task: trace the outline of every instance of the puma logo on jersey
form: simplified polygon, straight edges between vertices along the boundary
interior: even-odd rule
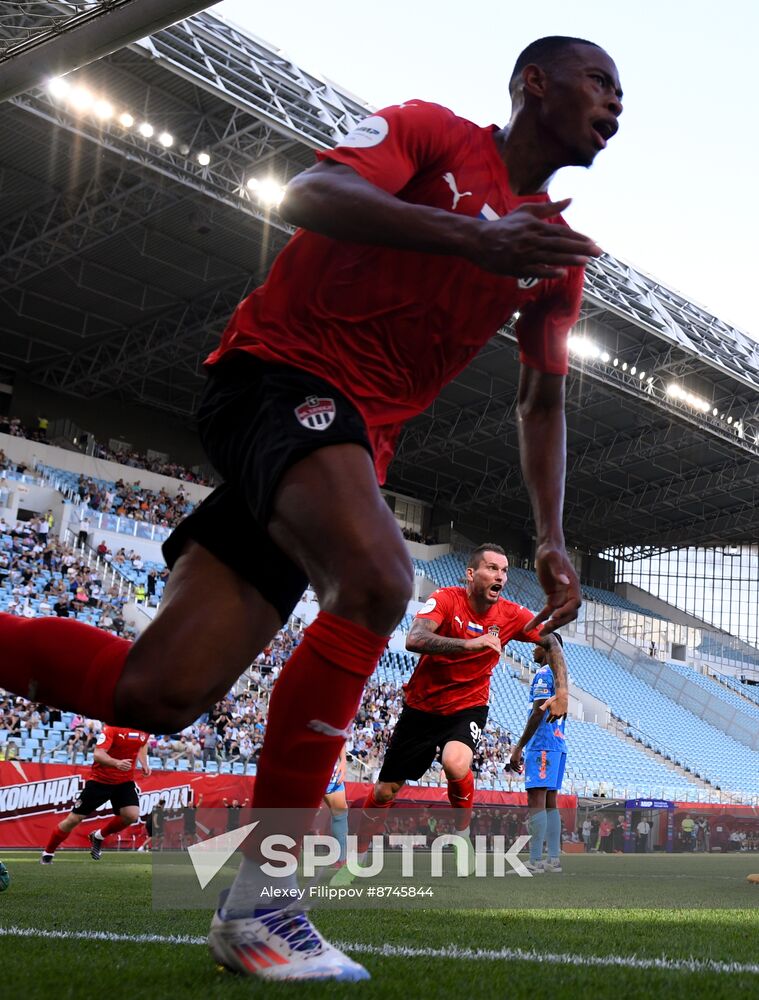
[[[452,172],[448,172],[443,175],[443,179],[449,187],[453,195],[452,204],[452,210],[456,210],[458,203],[463,197],[472,196],[472,191],[459,192],[454,174]]]
[[[458,623],[461,628],[463,628],[464,624],[462,619],[458,616],[454,616],[454,621]]]

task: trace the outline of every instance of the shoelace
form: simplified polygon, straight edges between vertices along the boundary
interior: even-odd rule
[[[271,912],[267,915],[259,917],[263,925],[271,934],[282,938],[289,947],[296,951],[315,953],[323,949],[323,942],[304,913],[300,911],[293,911],[286,907]]]

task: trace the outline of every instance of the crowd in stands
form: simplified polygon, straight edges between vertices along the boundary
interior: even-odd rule
[[[18,417],[13,417],[6,415],[0,415],[0,434],[7,434],[16,437],[45,442],[48,424],[47,418],[43,417],[38,418],[37,427],[33,429],[24,425]]]
[[[93,457],[116,462],[123,465],[164,475],[201,485],[214,485],[207,478],[178,463],[152,458],[135,450],[111,450],[101,443],[93,441]],[[38,416],[35,428],[23,424],[20,418],[0,414],[0,434],[4,433],[9,435],[34,441],[47,442],[49,421],[45,416]],[[85,447],[88,442],[88,435],[83,433],[80,444]]]
[[[403,536],[406,540],[420,544],[431,545],[438,544],[436,539],[433,534],[414,531],[404,526],[401,529]]]
[[[49,535],[54,524],[52,514],[47,514],[11,525],[0,517],[0,604],[4,611],[29,618],[49,616],[67,617],[76,616],[115,634],[129,636],[131,632],[123,617],[123,606],[127,598],[116,586],[106,587],[97,568],[89,565],[74,549]]]
[[[125,451],[113,451],[99,443],[95,443],[93,455],[98,458],[116,462],[134,468],[141,469],[201,485],[211,485],[208,480],[201,475],[177,463],[148,458],[148,456],[133,450]]]
[[[83,475],[79,477],[76,490],[84,517],[86,510],[98,513],[105,513],[173,528],[187,515],[193,506],[185,490],[181,486],[173,497],[164,487],[157,491],[144,487],[139,480],[129,484],[120,479],[112,484],[104,484]]]
[[[10,460],[4,451],[0,448],[0,478],[2,478],[2,473],[12,473],[18,475],[32,472],[24,463],[17,463]]]

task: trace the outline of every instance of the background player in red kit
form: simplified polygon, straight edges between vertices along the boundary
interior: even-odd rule
[[[94,860],[100,860],[104,839],[138,821],[139,815],[139,797],[135,783],[135,766],[138,761],[145,777],[152,773],[147,758],[148,733],[105,725],[97,740],[90,779],[86,783],[70,814],[57,826],[40,858],[40,863],[49,864],[53,862],[55,850],[69,835],[73,829],[106,802],[110,800],[114,815],[106,824],[89,835],[91,848],[90,853]]]
[[[509,83],[513,110],[508,126],[482,128],[437,105],[415,100],[374,113],[290,184],[279,211],[301,229],[280,253],[265,283],[236,309],[219,348],[207,359],[209,379],[197,419],[204,448],[226,482],[172,534],[163,551],[173,570],[157,616],[134,644],[64,618],[27,621],[0,614],[0,685],[37,700],[152,731],[176,732],[223,696],[289,615],[309,578],[322,609],[283,671],[273,693],[255,787],[254,807],[298,806],[316,810],[363,689],[411,595],[413,572],[401,531],[378,489],[403,421],[420,412],[517,310],[521,365],[518,412],[522,470],[536,520],[536,568],[547,601],[535,620],[551,630],[574,618],[580,603],[579,582],[566,554],[562,524],[565,460],[564,386],[568,360],[567,335],[579,313],[584,263],[602,252],[593,241],[564,225],[559,214],[569,202],[551,203],[544,188],[563,165],[590,165],[616,131],[622,95],[615,64],[601,48],[584,40],[555,36],[532,43],[518,58]],[[281,962],[250,964],[240,954],[258,932],[250,910],[263,876],[253,860],[244,862],[222,912],[213,920],[212,947],[217,961],[241,972],[268,976],[366,977],[365,971],[315,936],[287,937],[267,924],[266,938],[279,941]]]
[[[457,813],[456,830],[467,838],[474,800],[473,756],[488,716],[490,678],[506,642],[512,638],[537,643],[545,649],[556,678],[556,695],[545,703],[552,718],[565,716],[568,700],[566,666],[557,640],[551,634],[544,636],[531,627],[535,614],[521,606],[500,597],[507,580],[508,561],[502,547],[487,542],[473,551],[467,564],[466,586],[436,589],[415,617],[407,639],[407,650],[423,654],[404,689],[405,704],[389,744],[377,782],[366,799],[358,841],[359,853],[366,851],[373,833],[381,831],[384,821],[383,810],[389,807],[407,779],[417,780],[428,770],[440,748],[449,801]],[[352,881],[353,876],[346,867],[333,878],[334,885]]]

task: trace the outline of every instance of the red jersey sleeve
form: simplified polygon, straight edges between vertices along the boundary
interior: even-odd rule
[[[516,325],[516,332],[520,350],[520,360],[523,364],[549,374],[566,374],[568,370],[568,338],[569,332],[578,319],[581,305],[584,279],[584,267],[567,268],[567,274],[563,279],[547,282],[545,293],[523,307]]]
[[[394,194],[403,189],[412,177],[444,156],[455,133],[456,116],[449,110],[437,104],[414,100],[378,111],[362,121],[331,150],[317,152],[317,159],[346,164],[375,186]]]
[[[450,616],[452,604],[450,594],[444,589],[440,589],[433,592],[424,605],[420,608],[415,617],[420,619],[433,621],[440,625],[446,618]]]
[[[114,731],[113,731],[112,727],[105,725],[96,740],[96,748],[106,752],[112,747]]]
[[[540,626],[529,631],[525,631],[525,627],[535,616],[533,612],[526,608],[520,607],[517,616],[517,623],[519,630],[512,637],[520,641],[527,642],[538,643],[545,638],[539,631]]]

